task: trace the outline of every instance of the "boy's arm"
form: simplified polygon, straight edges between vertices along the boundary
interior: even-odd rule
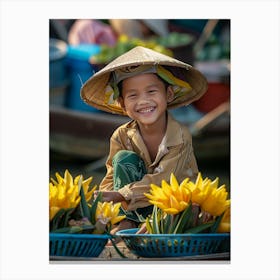
[[[179,183],[187,177],[194,181],[198,173],[198,170],[195,157],[193,151],[191,143],[190,142],[174,147],[172,147],[159,163],[155,170],[153,174],[146,174],[142,180],[129,184],[120,189],[119,192],[125,199],[128,203],[128,210],[134,210],[140,207],[145,207],[150,205],[147,199],[144,194],[149,192],[151,183],[155,184],[159,186],[161,185],[162,180],[169,182],[170,174],[174,173]]]

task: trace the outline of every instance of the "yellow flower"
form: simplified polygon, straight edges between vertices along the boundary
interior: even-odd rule
[[[98,186],[94,186],[89,192],[89,188],[91,181],[92,183],[93,177],[89,177],[89,178],[83,181],[82,182],[83,191],[85,195],[86,200],[87,202],[92,198],[93,194],[97,187]],[[79,180],[83,177],[80,175],[78,176],[74,179],[74,185],[78,185]]]
[[[120,211],[121,203],[115,203],[114,205],[112,201],[109,202],[98,202],[95,217],[97,221],[100,220],[104,221],[107,225],[109,222],[112,226],[113,225],[119,222],[125,218],[126,216],[124,215],[118,216]]]
[[[192,194],[192,203],[198,204],[204,211],[214,216],[218,216],[222,214],[230,204],[230,200],[227,200],[228,193],[227,193],[225,185],[218,187],[219,182],[219,178],[217,178],[213,181],[207,178],[203,179],[199,172],[195,183],[191,182],[187,183],[186,187],[189,188]]]
[[[150,203],[158,207],[168,214],[177,214],[185,210],[189,206],[189,202],[191,197],[191,193],[186,187],[188,179],[185,180],[179,185],[177,180],[173,173],[171,173],[170,180],[170,186],[164,179],[162,182],[161,187],[157,186],[158,185],[151,184],[150,194],[144,192],[144,195],[148,198]]]
[[[209,213],[214,216],[218,216],[222,214],[228,207],[230,204],[230,199],[227,199],[228,195],[225,185],[223,185],[218,188],[218,178],[209,184],[209,191],[208,195],[204,201],[200,205],[203,210]]]
[[[228,207],[225,212],[219,226],[217,231],[220,233],[229,232],[230,232],[231,225],[230,224],[230,207]]]
[[[192,203],[197,203],[195,204],[201,205],[202,203],[207,197],[210,191],[210,182],[211,182],[208,178],[202,179],[201,173],[199,173],[197,177],[196,182],[194,183],[190,181],[187,183],[186,187],[189,188],[192,194],[192,199],[191,197]]]
[[[80,188],[82,185],[85,195],[87,202],[91,199],[93,193],[96,188],[96,186],[89,191],[89,185],[92,181],[92,177],[82,181],[82,176],[77,176],[74,180],[68,170],[66,170],[63,177],[56,173],[57,182],[52,177],[49,186],[49,215],[50,221],[60,209],[64,209],[75,208],[79,203],[81,199],[80,194]]]
[[[53,206],[54,207],[50,207],[49,215],[49,219],[52,220],[53,218],[60,209],[59,207]]]

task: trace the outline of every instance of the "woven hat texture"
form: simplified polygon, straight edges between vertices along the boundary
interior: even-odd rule
[[[88,79],[81,88],[81,99],[88,104],[100,110],[121,115],[126,115],[125,111],[122,108],[117,99],[112,103],[108,104],[105,100],[105,96],[106,88],[110,85],[112,77],[112,72],[117,69],[125,68],[130,66],[145,65],[152,65],[150,66],[160,65],[172,73],[177,78],[188,83],[191,89],[186,94],[175,97],[173,101],[168,104],[168,109],[172,109],[189,104],[202,97],[202,96],[206,91],[208,87],[206,78],[196,69],[190,65],[176,59],[141,46],[138,46],[118,57]]]

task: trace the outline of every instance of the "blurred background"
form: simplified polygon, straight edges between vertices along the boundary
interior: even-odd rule
[[[150,48],[183,61],[195,67],[205,75],[208,81],[208,90],[202,98],[190,105],[170,111],[174,117],[189,128],[193,136],[193,145],[199,168],[203,177],[220,178],[220,184],[226,184],[230,192],[230,20],[223,19],[107,19],[50,19],[49,24],[49,104],[50,120],[49,137],[50,159],[50,177],[54,177],[55,171],[63,175],[66,168],[74,176],[81,174],[85,177],[93,176],[93,182],[98,185],[106,172],[105,163],[109,150],[109,142],[112,132],[120,125],[128,121],[127,117],[114,115],[100,111],[89,106],[80,99],[80,88],[91,75],[102,68],[116,57],[138,45]]]

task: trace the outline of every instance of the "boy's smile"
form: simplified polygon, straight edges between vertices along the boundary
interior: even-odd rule
[[[140,113],[149,113],[154,111],[155,109],[155,107],[150,107],[148,108],[144,108],[137,111]]]

